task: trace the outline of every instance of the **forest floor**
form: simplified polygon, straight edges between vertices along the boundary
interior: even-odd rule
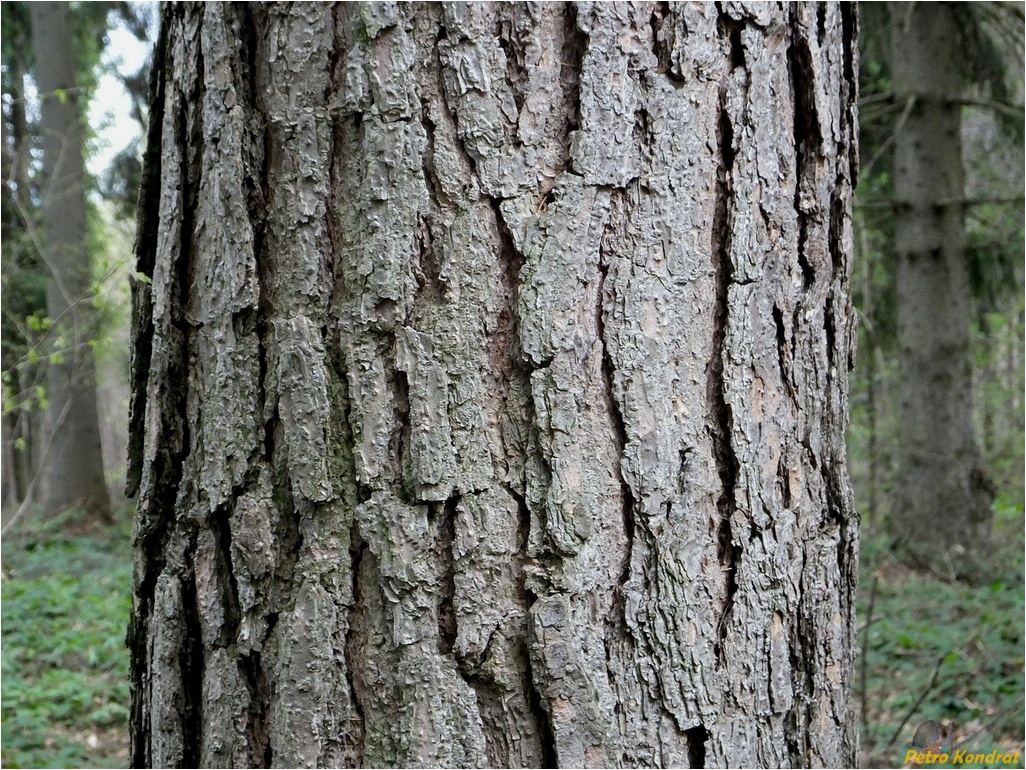
[[[901,767],[919,726],[930,719],[943,729],[955,723],[953,761],[959,748],[970,754],[1019,753],[1018,759],[1007,765],[999,761],[934,764],[930,767],[1024,767],[1024,554],[1023,506],[999,502],[995,507],[995,545],[988,563],[988,576],[975,587],[910,570],[894,558],[881,538],[863,532],[861,549],[855,707],[860,709],[861,766],[866,767]]]
[[[129,613],[132,572],[129,526],[124,524],[100,535],[68,535],[78,529],[73,521],[57,521],[45,526],[25,525],[2,541],[2,673],[0,701],[0,761],[3,767],[126,767],[129,759],[127,729],[129,696],[128,659],[125,638]],[[119,519],[126,522],[130,515],[125,511]]]
[[[1024,767],[1024,536],[1022,506],[998,506],[992,578],[980,585],[970,586],[910,571],[894,559],[879,538],[863,534],[855,699],[852,704],[863,716],[861,727],[862,765],[866,767],[901,767],[917,727],[926,720],[956,723],[955,748],[978,752],[1021,752],[1015,767]],[[101,535],[68,535],[67,523],[55,522],[46,527],[26,526],[2,540],[2,739],[0,761],[3,767],[123,767],[128,763],[128,660],[124,640],[130,606],[131,560],[128,524]],[[972,762],[961,767],[999,766]]]

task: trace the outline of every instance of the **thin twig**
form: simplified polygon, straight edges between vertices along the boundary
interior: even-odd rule
[[[994,196],[982,198],[957,198],[941,199],[927,204],[932,207],[957,206],[968,208],[985,205],[1020,205],[1026,200],[1026,196],[1020,195],[1011,195],[1007,196]],[[908,206],[907,202],[900,201],[890,198],[888,199],[856,202],[854,208],[861,210],[895,209],[901,206]]]
[[[873,620],[873,615],[879,579],[879,575],[874,575],[871,587],[863,638],[862,657],[860,668],[860,682],[859,686],[861,703],[860,708],[861,723],[864,727],[868,726],[867,688],[868,670],[868,658],[869,636]]]
[[[998,113],[1007,117],[1022,120],[1024,105],[1007,102],[991,98],[959,94],[950,94],[932,98],[932,101],[962,107],[971,107]],[[888,110],[900,108],[901,104],[893,92],[888,91],[868,95],[859,99],[860,115],[864,109],[875,110]]]
[[[30,481],[25,493],[25,497],[17,510],[10,520],[0,528],[0,538],[24,516],[33,500],[34,488],[43,471],[46,466],[55,435],[59,432],[70,409],[71,403],[70,398],[64,405],[58,417],[53,426],[42,454],[38,469]]]
[[[1023,702],[1024,696],[1021,695],[1013,701],[1009,707],[1000,711],[991,719],[962,740],[962,745],[967,746],[977,739],[978,736],[988,731],[1009,712]]]
[[[897,121],[892,133],[883,143],[871,159],[864,165],[860,171],[860,177],[864,178],[868,176],[870,170],[885,152],[889,150],[890,146],[894,141],[897,133],[901,131],[904,125],[911,113],[917,98],[915,94],[911,94],[907,99],[903,110]]]
[[[885,747],[882,753],[886,755],[896,743],[902,731],[908,722],[924,701],[934,686],[938,677],[947,654],[943,654],[938,660],[928,685],[924,689],[919,695],[911,707]]]

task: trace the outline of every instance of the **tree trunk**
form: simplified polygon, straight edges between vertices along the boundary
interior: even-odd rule
[[[41,103],[41,137],[44,183],[42,187],[43,255],[51,274],[47,289],[47,310],[54,323],[51,331],[56,344],[47,369],[47,446],[43,460],[42,497],[45,505],[51,512],[77,507],[103,519],[110,518],[110,501],[103,470],[92,350],[91,279],[86,226],[85,176],[80,101],[75,75],[75,56],[69,4],[65,2],[31,3],[33,43],[36,54],[36,77]]]
[[[25,33],[10,36],[10,51],[18,52],[6,61],[9,71],[3,83],[5,108],[2,130],[3,145],[0,172],[3,178],[0,184],[0,241],[3,245],[3,327],[1,340],[4,402],[2,422],[2,506],[4,518],[13,513],[30,497],[38,469],[34,467],[33,459],[38,448],[32,443],[40,428],[39,412],[33,408],[34,385],[42,381],[39,366],[28,363],[26,356],[28,345],[24,330],[25,317],[35,310],[31,288],[38,263],[26,232],[33,225],[28,220],[33,207],[30,186],[29,165],[31,140],[25,108],[25,58],[31,55],[30,43],[23,36],[29,33],[28,10],[23,4],[11,3],[3,8],[2,21]]]
[[[855,165],[855,23],[850,6],[526,4],[208,4],[165,8],[138,242],[139,270],[151,279],[135,285],[131,486],[139,491],[133,620],[133,763],[163,766],[846,766],[857,761],[856,712],[849,708],[858,532],[845,467],[846,379],[851,353],[849,206]]]
[[[972,300],[965,246],[963,175],[960,132],[961,53],[953,10],[949,4],[894,3],[890,5],[895,98],[912,108],[895,133],[894,187],[897,212],[894,243],[898,261],[897,291],[900,387],[900,435],[895,503],[889,522],[891,534],[922,564],[942,565],[958,574],[971,572],[967,551],[984,554],[989,537],[992,490],[982,466],[972,408],[972,360],[969,336]]]

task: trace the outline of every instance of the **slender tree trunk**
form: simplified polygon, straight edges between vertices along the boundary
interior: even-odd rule
[[[85,177],[80,99],[75,76],[75,57],[69,4],[65,2],[31,3],[33,43],[36,54],[36,79],[41,101],[40,131],[43,154],[42,216],[44,258],[52,276],[47,287],[47,310],[54,323],[55,355],[50,358],[47,375],[48,419],[48,450],[43,458],[43,503],[53,512],[76,506],[104,519],[110,516],[110,501],[103,470],[92,349],[89,344],[94,331],[90,322],[91,280],[86,227]]]
[[[849,766],[857,760],[856,713],[850,706],[857,533],[843,444],[853,319],[849,299],[851,188],[855,165],[855,23],[850,5],[484,4],[207,4],[165,8],[138,242],[139,270],[151,278],[135,286],[131,484],[139,493],[133,621],[133,763],[162,766]]]
[[[9,408],[5,402],[0,423],[2,460],[0,467],[2,478],[0,504],[4,513],[17,508],[22,501],[27,483],[21,471],[22,466],[18,459],[25,454],[18,449],[18,424],[20,407]],[[14,177],[17,148],[8,131],[6,114],[2,121],[2,146],[0,150],[0,222],[0,237],[6,246],[3,256],[5,260],[10,258],[12,241],[23,234],[15,212]],[[2,345],[3,356],[2,369],[5,374],[3,386],[5,401],[20,392],[18,372],[14,369],[15,359],[19,351],[5,335]]]
[[[22,61],[13,57],[5,83],[8,113],[4,117],[2,129],[2,198],[0,218],[0,238],[4,246],[4,335],[2,345],[5,401],[9,397],[14,406],[5,403],[2,421],[2,477],[4,514],[13,513],[29,495],[31,482],[38,470],[33,465],[34,448],[33,437],[38,431],[39,413],[26,403],[26,395],[34,392],[33,381],[38,374],[38,366],[29,365],[24,359],[26,339],[18,330],[23,322],[27,303],[17,290],[27,291],[24,275],[30,272],[34,260],[26,258],[26,229],[33,224],[27,221],[32,206],[28,168],[31,141],[25,110],[25,69]],[[21,26],[19,15],[28,13],[27,9],[12,4],[3,11],[4,23]],[[17,35],[10,44],[27,55],[30,43]]]
[[[983,553],[989,540],[991,491],[978,448],[972,406],[972,360],[969,334],[972,302],[966,258],[959,104],[955,99],[961,90],[960,55],[956,23],[950,4],[895,3],[891,5],[894,91],[898,100],[913,105],[895,135],[894,187],[898,215],[895,233],[900,383],[900,434],[895,504],[889,520],[890,531],[914,558],[923,563],[943,565],[960,573],[971,572],[966,552]]]

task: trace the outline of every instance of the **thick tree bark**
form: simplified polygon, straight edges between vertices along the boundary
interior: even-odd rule
[[[91,279],[86,230],[84,139],[75,74],[75,60],[69,4],[65,2],[31,3],[33,42],[36,58],[36,77],[41,103],[41,142],[43,153],[43,255],[51,274],[47,289],[47,310],[54,324],[55,355],[49,360],[47,374],[47,437],[42,469],[42,496],[44,505],[53,512],[76,507],[103,518],[110,517],[110,501],[103,470],[91,338]]]
[[[851,352],[849,208],[855,163],[855,23],[850,5],[484,4],[209,5],[165,9],[140,225],[139,270],[152,279],[135,287],[132,485],[140,492],[133,619],[133,760],[137,765],[418,766],[841,766],[854,764],[858,748],[850,697],[857,531],[845,467],[846,378]]]
[[[893,81],[896,98],[912,107],[895,132],[894,185],[897,212],[895,235],[900,381],[900,436],[895,503],[889,521],[890,531],[916,560],[966,573],[972,572],[967,555],[984,553],[989,539],[992,492],[979,452],[972,407],[972,357],[969,336],[972,300],[965,243],[964,184],[961,151],[961,108],[956,98],[961,89],[960,54],[956,22],[952,5],[893,3],[891,11]]]

